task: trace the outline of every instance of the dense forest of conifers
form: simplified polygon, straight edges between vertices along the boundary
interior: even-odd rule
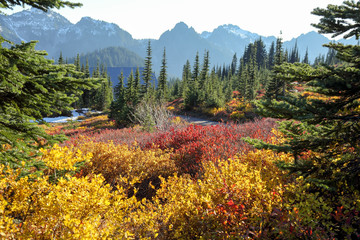
[[[247,46],[240,58],[235,53],[230,64],[211,67],[210,53],[206,49],[201,57],[197,51],[192,67],[188,59],[183,68],[182,78],[168,78],[167,70],[166,49],[164,49],[162,64],[159,75],[156,79],[152,67],[151,45],[149,40],[144,70],[140,72],[139,68],[125,79],[123,73],[119,73],[117,86],[111,86],[111,82],[106,72],[106,67],[110,58],[110,51],[114,50],[118,54],[122,54],[117,49],[109,48],[104,51],[98,51],[92,55],[81,56],[77,55],[74,59],[76,70],[84,73],[83,78],[103,78],[98,88],[90,90],[84,90],[82,95],[73,106],[77,108],[91,108],[99,110],[112,109],[110,116],[120,122],[129,121],[128,116],[143,98],[156,100],[163,102],[178,99],[184,99],[184,110],[190,110],[208,108],[221,108],[232,99],[234,90],[238,92],[242,99],[249,102],[259,97],[276,98],[291,90],[292,86],[278,81],[275,76],[274,66],[279,66],[283,63],[301,63],[310,64],[307,50],[303,59],[299,54],[297,44],[290,50],[284,50],[281,37],[268,48],[260,38]],[[323,64],[334,65],[340,62],[336,57],[335,49],[329,49],[327,56],[318,56],[312,65],[317,66]],[[89,71],[89,65],[96,66],[91,74]],[[57,64],[64,64],[61,54]],[[92,59],[90,65],[88,58]]]

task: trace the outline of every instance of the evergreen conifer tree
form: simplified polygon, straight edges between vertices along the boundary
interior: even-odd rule
[[[166,98],[167,92],[167,72],[166,67],[167,69],[166,54],[166,49],[164,48],[162,63],[158,84],[157,95],[158,100],[163,100]]]
[[[81,71],[80,58],[79,54],[77,54],[77,56],[75,60],[74,64],[76,67],[76,71],[80,71],[79,72]]]
[[[148,44],[147,51],[147,55],[145,59],[145,64],[144,69],[142,75],[144,84],[143,86],[142,93],[145,97],[147,95],[151,92],[152,68],[152,58],[151,53],[152,55],[151,43],[149,39]]]
[[[242,97],[244,97],[246,96],[246,92],[248,79],[248,65],[243,66],[245,67],[242,67],[242,71],[239,73],[241,74],[239,78],[238,85],[238,90],[240,93]],[[243,62],[243,60],[241,64],[244,65]]]
[[[282,145],[273,145],[252,140],[253,143],[257,142],[258,147],[265,147],[292,153],[295,160],[290,164],[281,163],[283,167],[303,176],[311,183],[318,187],[331,190],[343,186],[349,186],[360,191],[360,123],[359,118],[360,80],[360,46],[330,43],[325,46],[337,52],[336,57],[345,63],[338,66],[325,65],[314,68],[306,64],[297,63],[281,65],[277,70],[279,78],[290,83],[295,81],[306,83],[307,91],[312,92],[310,96],[303,96],[296,93],[291,93],[285,96],[280,100],[262,100],[256,103],[261,113],[266,116],[290,120],[281,122],[280,128],[287,140]],[[318,28],[320,33],[330,33],[334,36],[342,35],[346,38],[354,36],[358,39],[360,31],[360,22],[359,18],[360,2],[346,1],[340,6],[328,5],[326,9],[316,8],[312,13],[321,17],[320,23],[313,25]],[[305,159],[300,157],[307,152],[312,151],[309,158]]]
[[[100,69],[99,62],[97,62],[96,68],[93,69],[92,77],[95,78],[101,77],[100,76]]]
[[[204,90],[205,97],[203,101],[206,107],[223,107],[225,99],[225,97],[223,91],[223,87],[216,73],[214,68],[213,68],[208,79],[205,83]],[[226,82],[230,83],[230,80]],[[231,88],[231,85],[227,87]]]
[[[86,78],[90,78],[90,74],[89,65],[88,59],[86,59],[86,62],[84,76]]]
[[[186,98],[186,94],[188,90],[188,84],[190,83],[192,75],[191,71],[191,67],[190,62],[188,59],[187,61],[183,68],[182,79],[180,88],[181,96],[184,98]]]
[[[266,87],[266,97],[269,98],[277,98],[281,96],[285,95],[285,82],[279,78],[277,76],[277,72],[276,67],[273,71],[273,74]],[[284,58],[283,46],[282,39],[278,37],[276,45],[276,49],[274,59],[274,66],[279,66],[285,61]]]
[[[238,58],[237,60],[236,52],[233,56],[232,62],[231,65],[231,74],[234,75],[237,69],[237,64]]]
[[[28,0],[2,0],[0,8],[3,8],[10,9],[15,6],[23,6],[28,5],[30,6],[46,12],[50,9],[55,8],[59,9],[65,7],[71,7],[69,8],[79,7],[83,5],[80,3],[72,3],[68,1],[56,0],[38,0],[34,1]]]
[[[201,73],[200,71],[199,82],[201,87],[205,82],[206,81],[209,70],[209,63],[210,65],[209,58],[209,51],[205,51],[203,63]]]
[[[207,91],[212,91],[208,89],[206,89],[207,81],[208,81],[209,69],[209,51],[205,51],[204,56],[204,58],[201,71],[199,76],[198,87],[198,95],[197,104],[199,104],[205,102],[206,100]]]
[[[268,59],[268,66],[270,70],[272,69],[275,63],[275,44],[276,43],[272,42],[269,52]]]
[[[256,50],[251,57],[250,61],[247,65],[248,76],[246,84],[245,93],[245,99],[249,100],[253,100],[255,97],[255,93],[258,87],[257,67],[256,60],[255,61],[256,56]]]
[[[262,69],[266,68],[267,57],[267,53],[265,45],[261,38],[260,39],[255,41],[256,53],[256,63],[259,69],[261,68]]]
[[[136,105],[140,100],[141,90],[141,86],[140,81],[141,79],[139,67],[136,68],[134,83],[134,90],[133,105]]]
[[[62,57],[62,52],[60,52],[60,55],[58,61],[59,66],[60,65],[64,64],[63,55]]]
[[[15,45],[7,41],[0,35],[0,136],[0,162],[4,163],[13,167],[21,166],[20,161],[25,159],[27,168],[31,165],[30,160],[35,158],[29,155],[29,150],[34,154],[33,148],[42,147],[44,142],[51,144],[56,137],[47,135],[43,129],[38,127],[34,121],[40,121],[45,116],[64,109],[70,110],[72,104],[81,92],[80,88],[93,86],[93,83],[88,79],[79,79],[72,77],[81,73],[75,71],[75,65],[53,65],[54,61],[45,58],[46,52],[35,50],[36,41]],[[1,1],[0,8],[11,8],[15,6],[28,5],[46,11],[51,8],[61,8],[65,6],[74,7],[82,5],[65,1],[56,0],[40,1],[20,1],[5,0]],[[7,49],[1,45],[6,42],[12,45]]]
[[[233,90],[235,90],[239,91],[240,89],[240,81],[244,63],[243,62],[243,58],[240,58],[240,61],[239,66],[237,70],[235,77],[234,75],[232,86]]]
[[[135,98],[135,80],[133,70],[131,70],[130,74],[127,80],[126,92],[125,97],[127,101],[127,102],[132,103],[134,98]]]
[[[297,41],[296,40],[294,48],[291,50],[289,58],[289,62],[291,63],[300,62],[300,59],[297,45]]]
[[[186,92],[184,100],[186,108],[193,108],[193,107],[198,105],[199,89],[199,80],[200,70],[199,55],[197,51],[194,63],[192,75],[191,79],[188,84],[187,92]]]
[[[121,125],[126,123],[128,120],[128,114],[129,114],[126,100],[126,89],[124,86],[124,76],[122,71],[121,74],[118,78],[119,82],[114,88],[114,100],[111,104],[110,110],[109,117],[115,120],[117,125]]]
[[[286,49],[283,55],[283,62],[289,62],[289,53],[287,49]]]
[[[197,52],[194,63],[192,75],[192,81],[197,82],[199,78],[200,68],[199,56],[198,52]]]
[[[310,64],[309,58],[308,55],[308,49],[307,47],[306,52],[304,58],[302,62],[302,63],[309,64]]]

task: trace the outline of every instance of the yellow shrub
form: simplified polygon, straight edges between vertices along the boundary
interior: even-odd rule
[[[44,154],[43,155],[41,159],[44,163],[45,161],[46,166],[52,169],[63,170],[75,170],[75,164],[81,162],[86,161],[90,159],[92,155],[91,153],[84,154],[78,149],[76,150],[72,147],[69,148],[65,146],[66,147],[60,147],[59,145],[55,144],[50,150],[42,149],[40,149],[40,152]]]
[[[222,107],[218,108],[215,107],[211,108],[207,108],[203,110],[204,113],[215,116],[216,115],[221,112],[226,110],[226,108],[220,108]]]
[[[282,206],[282,199],[285,179],[282,172],[274,165],[272,161],[282,158],[288,161],[292,160],[289,155],[281,154],[276,154],[268,150],[261,150],[217,163],[208,162],[204,164],[204,173],[200,180],[194,180],[187,176],[174,176],[162,181],[162,187],[158,190],[156,198],[153,203],[149,203],[148,208],[151,209],[155,208],[154,222],[158,224],[159,229],[157,233],[163,239],[198,239],[202,237],[206,239],[224,239],[231,236],[235,238],[245,237],[251,230],[253,237],[260,233],[265,220],[269,219],[273,208]]]
[[[99,239],[110,237],[123,238],[132,236],[127,229],[128,220],[132,212],[139,207],[135,198],[127,198],[122,189],[116,191],[112,191],[109,185],[105,185],[103,177],[99,175],[94,175],[90,178],[77,178],[66,175],[67,179],[62,178],[55,184],[50,183],[46,177],[39,177],[29,181],[30,177],[18,178],[21,171],[5,170],[4,166],[0,166],[0,190],[1,194],[0,199],[0,236],[4,239]]]
[[[103,175],[107,183],[110,183],[113,187],[119,185],[125,187],[129,187],[135,183],[133,182],[143,182],[143,184],[148,185],[149,181],[156,181],[160,175],[165,176],[169,176],[176,172],[176,167],[169,151],[164,151],[159,149],[145,150],[141,150],[138,146],[134,145],[130,148],[127,144],[121,145],[116,145],[111,142],[107,143],[95,143],[90,141],[79,144],[78,149],[84,152],[91,153],[92,157],[90,161],[83,169],[82,175],[86,175],[94,173]],[[149,190],[146,185],[144,191]],[[122,181],[125,178],[127,182]]]

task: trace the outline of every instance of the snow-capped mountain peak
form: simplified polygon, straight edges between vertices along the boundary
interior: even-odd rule
[[[55,30],[72,25],[66,18],[59,14],[53,11],[49,10],[48,12],[44,12],[35,8],[30,9],[19,12],[13,14],[6,19],[8,23],[15,31],[19,31],[30,27],[38,32],[43,31]],[[36,32],[33,32],[34,35],[37,35]]]
[[[235,35],[240,37],[244,39],[249,38],[253,40],[255,40],[260,37],[259,36],[258,34],[252,33],[248,31],[244,30],[237,26],[231,24],[227,24],[225,25],[219,26],[228,32]]]

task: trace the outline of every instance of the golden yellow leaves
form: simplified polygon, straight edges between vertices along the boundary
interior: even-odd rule
[[[169,152],[159,149],[143,150],[135,144],[133,146],[123,145],[116,145],[112,142],[106,143],[95,143],[90,141],[79,146],[79,150],[89,153],[92,155],[90,162],[83,168],[83,174],[85,175],[93,173],[98,174],[102,174],[105,178],[107,182],[113,185],[128,186],[136,181],[140,181],[161,175],[164,176],[172,175],[176,170],[175,163]],[[126,179],[127,183],[124,183],[124,178]]]
[[[80,162],[87,161],[92,157],[92,153],[83,154],[80,149],[74,150],[74,147],[60,147],[59,145],[55,144],[50,150],[40,149],[40,152],[44,154],[43,155],[41,160],[45,162],[46,166],[52,169],[63,170],[75,170],[75,164]]]
[[[30,181],[28,177],[18,179],[20,171],[7,170],[1,165],[0,184],[0,192],[2,193],[0,199],[0,236],[6,239],[27,239],[31,238],[52,239],[102,239],[111,236],[122,239],[125,234],[129,235],[128,231],[121,231],[127,227],[121,226],[127,222],[123,219],[128,216],[137,206],[135,198],[127,198],[122,189],[113,192],[109,185],[105,184],[104,179],[101,175],[94,175],[90,177],[79,178],[68,176],[59,179],[58,183],[50,183],[46,177],[40,177]]]

